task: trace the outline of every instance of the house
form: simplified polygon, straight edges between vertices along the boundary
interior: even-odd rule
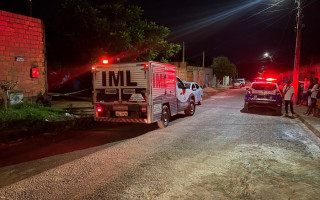
[[[182,80],[192,82],[197,82],[200,86],[205,87],[210,87],[215,85],[214,82],[215,80],[213,74],[213,70],[214,69],[210,68],[195,66],[190,66],[185,62],[172,62],[169,64],[175,65],[177,68],[177,76],[181,78]]]

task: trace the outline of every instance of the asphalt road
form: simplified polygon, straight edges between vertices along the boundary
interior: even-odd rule
[[[174,118],[169,127],[159,130],[156,125],[131,124],[117,127],[99,126],[95,129],[69,132],[57,135],[49,134],[43,137],[22,142],[0,150],[1,165],[0,172],[0,199],[300,199],[320,199],[320,139],[313,135],[299,120],[276,116],[272,110],[262,109],[255,109],[248,113],[241,113],[245,89],[233,89],[212,97],[196,108],[196,114],[191,117],[178,116]]]

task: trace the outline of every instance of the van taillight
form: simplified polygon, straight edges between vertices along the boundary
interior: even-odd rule
[[[97,112],[100,113],[103,111],[102,107],[101,106],[97,106],[96,109]]]
[[[147,107],[145,106],[141,106],[141,112],[147,112]]]

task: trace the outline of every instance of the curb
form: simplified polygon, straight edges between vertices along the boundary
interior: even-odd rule
[[[312,125],[306,120],[298,114],[296,112],[297,119],[298,117],[300,121],[308,127],[306,128],[308,128],[318,137],[320,137],[320,132]]]

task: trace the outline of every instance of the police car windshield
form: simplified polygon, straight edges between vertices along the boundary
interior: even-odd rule
[[[271,91],[276,89],[276,85],[271,83],[254,83],[252,86],[253,89],[258,90],[262,90]]]

